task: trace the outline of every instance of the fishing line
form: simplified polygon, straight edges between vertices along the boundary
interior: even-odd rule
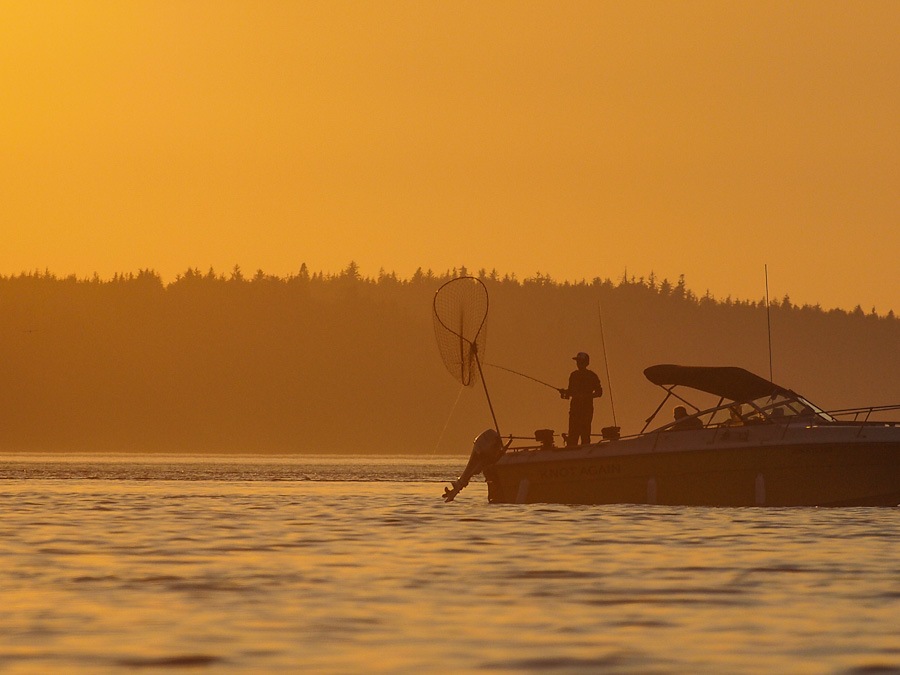
[[[434,455],[439,447],[443,439],[450,422],[458,404],[463,390],[465,389],[465,385],[460,385],[456,399],[451,409],[444,426],[431,454]]]

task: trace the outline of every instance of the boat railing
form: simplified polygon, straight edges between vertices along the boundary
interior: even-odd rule
[[[830,411],[828,412],[835,420],[838,424],[859,426],[857,436],[861,436],[865,429],[875,426],[884,427],[896,427],[900,426],[900,421],[895,420],[889,421],[871,419],[872,415],[881,414],[892,411],[900,411],[900,404],[894,404],[892,405],[872,406],[856,408],[852,408]]]
[[[506,452],[509,453],[540,450],[566,451],[579,449],[588,446],[582,445],[572,446],[564,445],[555,445],[554,441],[556,436],[563,437],[563,433],[555,434],[549,437],[549,441],[540,442],[532,436],[508,435],[503,437],[506,441],[510,443],[514,441],[531,441],[531,444],[518,446],[508,446]],[[637,434],[621,435],[617,438],[613,439],[607,438],[600,434],[591,434],[592,437],[598,437],[598,441],[594,441],[589,445],[605,447],[613,443],[623,440],[639,437],[646,434],[635,433]]]
[[[842,409],[838,410],[828,411],[828,414],[838,419],[847,418],[845,421],[868,423],[873,414],[894,411],[900,411],[900,404],[893,405],[871,406],[866,407]],[[887,424],[896,425],[898,422],[890,422]],[[884,423],[876,420],[875,423]]]
[[[745,402],[741,405],[750,407],[740,421],[735,420],[717,421],[717,413],[729,411],[736,403],[730,402],[697,412],[692,416],[702,420],[704,429],[715,429],[716,433],[710,442],[715,442],[719,431],[761,424],[776,424],[784,427],[782,437],[787,434],[788,428],[798,424],[828,425],[829,421],[818,416],[815,412],[807,414],[795,414],[780,416],[773,414],[773,410],[785,402],[760,407],[753,402]],[[893,411],[900,411],[900,404],[821,411],[826,415],[832,417],[837,423],[858,425],[861,433],[865,427],[874,425],[895,427],[900,425],[900,421],[889,421],[871,420],[872,415]],[[558,446],[553,443],[556,436],[563,435],[553,433],[550,437],[550,442],[537,443],[534,436],[509,435],[505,437],[507,441],[532,441],[527,445],[508,447],[507,452],[533,451],[543,449],[550,449],[560,451],[572,450],[586,446]],[[654,435],[654,449],[662,434],[680,431],[676,427],[678,421],[672,421],[656,429],[628,435],[622,435],[616,439],[605,438],[602,434],[591,434],[600,440],[591,444],[604,447],[622,440]]]

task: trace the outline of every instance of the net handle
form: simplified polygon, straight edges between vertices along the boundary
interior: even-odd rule
[[[485,380],[479,356],[478,355],[477,348],[475,348],[474,355],[485,394],[494,425],[494,427],[498,435],[502,437],[497,420],[488,389]]]

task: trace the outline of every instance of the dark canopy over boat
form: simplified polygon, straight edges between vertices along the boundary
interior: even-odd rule
[[[667,364],[650,366],[644,370],[644,374],[650,382],[660,386],[686,386],[737,402],[744,402],[775,395],[787,395],[791,392],[742,368],[733,367],[682,366]]]

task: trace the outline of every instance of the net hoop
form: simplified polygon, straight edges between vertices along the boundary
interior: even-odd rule
[[[489,305],[487,289],[482,281],[474,277],[464,276],[455,278],[445,283],[436,291],[433,301],[433,321],[436,340],[443,363],[452,376],[464,386],[473,386],[481,376],[479,359],[483,358],[486,344],[486,322]]]

